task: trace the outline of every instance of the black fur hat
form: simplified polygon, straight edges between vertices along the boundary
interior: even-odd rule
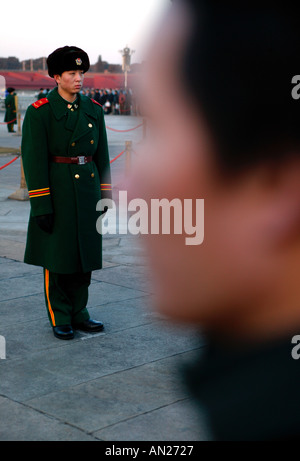
[[[53,78],[55,74],[56,75],[61,75],[63,72],[73,70],[82,70],[85,72],[87,72],[90,66],[89,58],[86,52],[79,48],[74,46],[66,46],[57,49],[50,54],[47,59],[47,63],[49,76]]]

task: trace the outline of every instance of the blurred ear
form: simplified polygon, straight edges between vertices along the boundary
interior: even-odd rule
[[[61,76],[59,75],[54,75],[54,79],[57,85],[58,84],[60,83]]]
[[[276,166],[268,170],[265,186],[265,192],[268,198],[266,202],[266,236],[272,246],[286,246],[300,241],[300,160],[296,159]]]

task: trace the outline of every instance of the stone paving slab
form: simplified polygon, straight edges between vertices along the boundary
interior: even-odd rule
[[[95,438],[78,429],[40,412],[7,398],[0,396],[0,412],[2,416],[0,423],[0,441],[94,441]]]
[[[172,404],[166,405],[141,415],[100,430],[92,434],[96,437],[104,441],[143,441],[174,442],[174,446],[179,442],[209,441],[210,437],[208,431],[205,429],[206,425],[205,421],[198,415],[188,399],[184,399]]]
[[[89,433],[114,425],[142,414],[147,413],[158,408],[172,404],[180,399],[186,399],[175,373],[170,372],[176,365],[178,361],[176,357],[169,358],[128,369],[121,373],[118,372],[68,389],[27,401],[27,405],[57,418],[62,421],[68,421],[73,425]],[[87,410],[84,414],[81,410],[82,406]]]

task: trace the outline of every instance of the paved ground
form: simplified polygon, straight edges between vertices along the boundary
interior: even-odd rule
[[[202,344],[195,331],[182,330],[155,312],[153,292],[147,271],[147,262],[138,237],[110,235],[104,237],[104,269],[93,273],[89,302],[90,315],[105,322],[105,332],[93,335],[77,332],[74,340],[66,342],[55,339],[49,325],[44,302],[42,273],[40,268],[26,265],[22,262],[26,236],[29,202],[11,200],[7,197],[18,188],[20,183],[20,159],[0,171],[0,334],[6,338],[6,359],[0,360],[0,440],[43,440],[162,441],[185,441],[206,440],[207,436],[181,381],[180,366],[192,358]],[[123,135],[108,130],[111,159],[122,151],[126,139],[137,143],[143,134],[140,129]],[[107,126],[124,129],[138,125],[141,121],[134,117],[107,116]],[[115,197],[124,180],[124,156],[111,165]],[[5,126],[0,126],[0,147],[19,147],[21,139],[18,135],[8,135]],[[0,154],[0,167],[11,160],[13,155]]]

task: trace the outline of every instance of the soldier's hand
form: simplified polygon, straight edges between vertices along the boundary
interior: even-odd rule
[[[52,233],[53,229],[54,219],[53,214],[48,214],[46,215],[36,216],[35,219],[39,227],[44,231],[50,234]]]

